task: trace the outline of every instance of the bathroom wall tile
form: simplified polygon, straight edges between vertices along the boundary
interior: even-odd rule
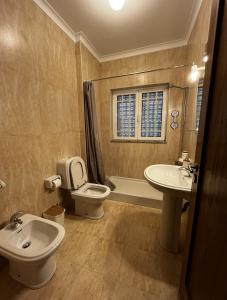
[[[177,66],[184,65],[186,63],[187,59],[187,46],[182,46],[184,47],[180,47],[169,49],[168,50],[168,58],[171,63],[172,66]]]
[[[79,119],[81,134],[80,132],[81,146],[81,154],[82,158],[86,160],[86,151],[85,147],[86,143],[85,138],[85,132],[84,111],[83,88],[83,82],[86,80],[96,79],[100,77],[100,64],[98,61],[88,50],[82,43],[78,42],[75,46],[76,61],[77,75],[78,99],[79,107]]]
[[[195,158],[195,154],[196,150],[197,140],[198,132],[194,130],[186,130],[184,131],[183,140],[183,150],[185,150],[189,151],[190,155],[190,156],[193,160]]]
[[[203,65],[202,60],[205,51],[208,38],[209,31],[209,27],[211,11],[212,0],[204,0],[201,6],[200,11],[188,42],[187,61],[188,65],[197,64],[199,68]],[[184,128],[182,149],[189,151],[189,155],[194,161],[195,157],[195,152],[197,140],[195,131],[196,107],[197,83],[190,83],[187,77],[185,78],[186,84],[189,87],[187,91],[186,104],[186,113],[185,124]],[[190,71],[190,67],[187,71],[188,75]],[[191,133],[188,132],[191,131]]]
[[[97,60],[89,51],[84,45],[80,43],[80,47],[81,47],[80,51],[82,60],[82,70],[83,80],[89,80],[97,78],[99,78],[100,72],[100,64]]]
[[[40,101],[40,111],[42,123],[42,132],[48,133],[52,134],[61,133],[77,129],[79,126],[78,117],[79,113],[76,105],[77,101],[75,94],[70,94],[67,90],[59,89],[54,86],[48,84],[43,86],[44,92]]]
[[[180,152],[181,146],[183,104],[184,95],[181,90],[173,89],[169,89],[168,109],[167,132],[166,143],[162,144],[154,143],[125,143],[111,142],[112,136],[112,90],[116,89],[134,87],[136,88],[141,86],[158,84],[160,85],[172,82],[176,84],[181,83],[180,80],[181,76],[184,76],[184,72],[180,70],[178,76],[177,71],[171,72],[168,70],[164,70],[145,74],[105,80],[95,83],[95,89],[97,105],[97,110],[99,130],[99,134],[101,137],[101,148],[104,159],[105,170],[108,175],[115,175],[136,178],[144,178],[143,172],[146,167],[153,163],[168,163],[173,164],[176,160]],[[179,128],[174,131],[170,128],[171,119],[171,110],[176,109],[180,112],[179,123]]]
[[[160,51],[146,54],[129,57],[130,58],[119,59],[102,63],[101,66],[101,77],[107,77],[115,75],[119,75],[155,69],[164,68],[176,65],[185,64],[186,60],[186,47],[181,47],[179,48],[175,48],[173,49]]]
[[[79,135],[76,131],[67,133],[52,135],[44,135],[36,137],[16,137],[18,136],[3,137],[0,149],[1,154],[4,159],[1,164],[0,169],[1,178],[8,184],[5,190],[1,192],[1,214],[0,223],[7,220],[11,214],[18,210],[24,210],[28,212],[39,214],[39,215],[51,205],[58,203],[62,198],[60,191],[49,192],[44,189],[44,178],[56,174],[56,165],[59,159],[73,155],[80,155],[80,145],[76,143],[79,139]]]
[[[39,201],[42,201],[41,190],[42,183],[41,178],[41,174],[40,161],[42,156],[39,139],[35,137],[27,137],[9,136],[2,138],[1,149],[1,154],[4,158],[1,163],[0,170],[1,177],[7,184],[6,189],[1,192],[1,214],[0,223],[6,220],[14,211],[22,210],[35,212]]]
[[[186,115],[184,127],[184,130],[195,130],[196,124],[196,110],[197,86],[195,85],[187,89],[186,104]]]
[[[1,41],[0,50],[0,94],[1,98],[0,105],[0,133],[2,137],[0,176],[7,184],[7,188],[1,192],[0,223],[6,221],[12,213],[19,209],[31,212],[39,215],[51,205],[61,201],[63,196],[59,191],[48,193],[43,187],[43,179],[47,176],[56,174],[56,164],[59,159],[71,155],[80,155],[80,138],[79,117],[76,70],[76,61],[74,43],[33,1],[27,0],[20,1],[12,0],[3,0],[1,4],[0,17],[0,37]]]
[[[60,202],[64,200],[64,194],[59,190],[51,192],[45,190],[43,186],[43,179],[52,175],[57,174],[57,170],[56,167],[59,160],[65,157],[72,156],[80,156],[80,139],[79,132],[70,131],[65,133],[51,134],[42,135],[41,139],[42,159],[40,163],[41,167],[42,181],[41,179],[42,185],[42,190],[44,194],[44,201],[40,203],[38,208],[40,213],[46,209],[50,206]]]
[[[173,85],[177,85],[176,86],[184,88],[186,85],[185,81],[185,77],[188,73],[187,74],[188,67],[181,67],[179,68],[178,68],[171,70],[170,75],[170,81]]]
[[[41,164],[43,167],[44,173],[47,175],[51,175],[50,172],[56,171],[56,165],[57,161],[67,156],[80,155],[80,151],[79,134],[78,132],[70,131],[69,132],[56,134],[48,134],[42,135],[41,140],[42,149],[43,157],[43,161],[42,159]]]
[[[36,82],[28,80],[21,74],[14,73],[16,72],[5,66],[1,69],[0,79],[1,81],[0,92],[1,97],[0,108],[0,131],[1,135],[36,135],[41,133],[40,118],[40,94],[42,91],[41,83],[38,81]]]
[[[185,82],[185,68],[180,68],[173,70],[165,70],[110,79],[94,82],[98,125],[100,139],[105,168],[107,174],[137,178],[144,178],[143,174],[144,168],[153,163],[174,163],[178,157],[181,150],[181,145],[183,117],[184,96],[182,92],[170,92],[169,105],[167,135],[167,144],[145,143],[119,143],[111,142],[112,136],[112,91],[118,89],[137,88],[143,86],[166,84],[171,83],[177,85],[184,86]],[[176,65],[186,64],[187,47],[183,47],[147,54],[106,62],[99,64],[97,61],[85,47],[79,43],[76,46],[77,68],[82,70],[77,73],[81,91],[79,92],[81,135],[81,139],[82,149],[85,142],[84,124],[83,113],[83,103],[82,84],[83,80],[119,75],[154,69],[165,68]],[[172,119],[170,115],[172,109],[176,109],[180,111],[179,123],[179,127],[175,132],[169,127]],[[84,148],[81,153],[86,153]]]

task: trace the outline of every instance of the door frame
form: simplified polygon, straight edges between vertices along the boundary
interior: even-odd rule
[[[190,300],[190,296],[188,286],[188,276],[190,269],[192,257],[191,256],[199,213],[199,197],[201,182],[203,176],[204,156],[203,154],[206,148],[206,141],[204,138],[208,129],[208,122],[211,111],[209,104],[213,95],[215,79],[215,73],[217,65],[217,55],[219,48],[219,44],[222,22],[225,0],[213,0],[212,3],[209,36],[207,47],[207,52],[209,59],[208,63],[206,65],[206,70],[204,80],[204,90],[199,129],[196,151],[195,161],[199,166],[198,175],[197,173],[198,179],[196,183],[193,183],[192,190],[192,194],[189,212],[185,245],[183,256],[183,260],[180,283],[179,295],[178,300]]]

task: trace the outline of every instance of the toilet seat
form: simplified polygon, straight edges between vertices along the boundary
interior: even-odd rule
[[[70,164],[70,168],[71,182],[74,189],[77,190],[82,186],[88,181],[85,165],[84,161],[79,157],[74,157]]]
[[[71,195],[73,199],[79,196],[81,197],[93,199],[97,199],[101,200],[107,198],[110,193],[110,188],[104,185],[91,183],[86,182],[88,181],[85,165],[83,159],[79,157],[73,157],[75,158],[71,161],[70,168],[71,180],[72,186],[75,190],[71,191]]]
[[[80,196],[80,197],[84,197],[92,199],[105,199],[110,193],[110,188],[104,185],[97,184],[91,183],[86,183],[78,189],[71,192],[71,196],[72,198]]]

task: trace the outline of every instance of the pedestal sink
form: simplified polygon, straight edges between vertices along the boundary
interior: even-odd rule
[[[178,252],[179,248],[179,240],[181,220],[181,214],[182,204],[183,198],[190,200],[192,184],[192,176],[188,178],[188,173],[184,170],[182,170],[179,166],[171,165],[158,164],[156,165],[152,165],[146,168],[144,172],[144,175],[148,182],[155,188],[162,192],[163,192],[162,221],[161,228],[161,243],[164,248],[171,252]]]

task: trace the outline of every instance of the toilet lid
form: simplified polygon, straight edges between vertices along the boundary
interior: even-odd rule
[[[72,184],[73,188],[76,190],[78,189],[87,182],[87,175],[86,171],[85,164],[82,158],[78,157],[75,157],[72,161],[70,167],[70,172]]]

